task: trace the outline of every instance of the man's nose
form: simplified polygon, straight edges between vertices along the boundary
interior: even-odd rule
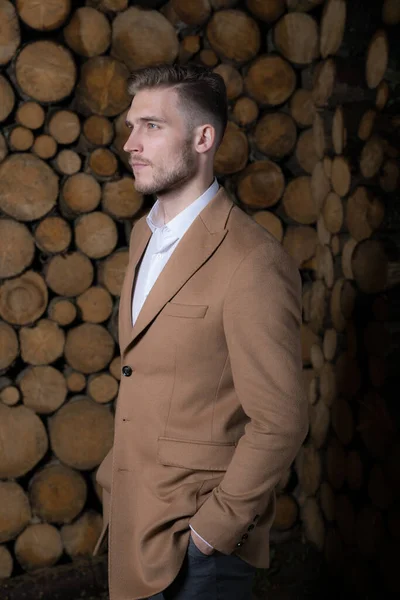
[[[132,130],[128,138],[123,147],[124,151],[127,152],[141,152],[143,149],[142,144],[139,138],[138,132],[136,132]]]

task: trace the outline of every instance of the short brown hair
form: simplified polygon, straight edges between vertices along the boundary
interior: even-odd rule
[[[138,69],[132,74],[128,84],[128,92],[133,95],[144,88],[172,88],[176,89],[182,106],[188,117],[190,123],[196,126],[204,122],[210,122],[216,130],[217,147],[222,139],[226,127],[228,110],[226,88],[223,78],[206,67],[192,64],[183,66],[164,64]]]

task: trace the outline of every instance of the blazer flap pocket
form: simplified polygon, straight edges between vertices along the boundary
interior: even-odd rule
[[[158,438],[158,447],[157,460],[160,464],[180,467],[195,470],[225,471],[228,467],[232,459],[236,447],[236,443],[208,442],[194,441],[163,437]]]
[[[208,305],[199,305],[183,304],[168,302],[163,309],[163,313],[171,316],[193,318],[200,318],[204,317],[208,309]]]

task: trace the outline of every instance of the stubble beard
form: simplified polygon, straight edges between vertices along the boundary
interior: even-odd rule
[[[139,192],[148,195],[154,194],[160,196],[164,193],[168,192],[179,187],[191,179],[196,174],[196,159],[192,147],[192,142],[188,138],[183,146],[180,155],[174,164],[172,168],[164,165],[158,168],[150,164],[149,168],[153,169],[153,181],[140,183],[139,179],[135,179],[135,189]]]

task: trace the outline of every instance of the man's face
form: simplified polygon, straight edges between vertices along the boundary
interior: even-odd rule
[[[177,91],[169,88],[144,89],[136,93],[127,116],[127,123],[131,130],[130,136],[124,146],[124,150],[130,154],[130,162],[135,178],[135,187],[139,192],[158,195],[179,187],[194,177],[197,171],[197,157],[193,145],[193,137],[182,109],[178,101]]]

